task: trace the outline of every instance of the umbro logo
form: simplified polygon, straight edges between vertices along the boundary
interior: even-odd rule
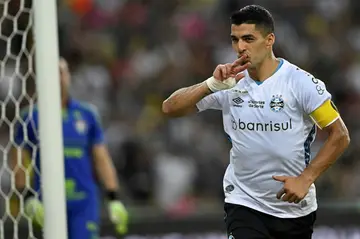
[[[231,100],[234,102],[234,103],[239,105],[240,104],[244,102],[244,101],[241,97],[237,97]]]

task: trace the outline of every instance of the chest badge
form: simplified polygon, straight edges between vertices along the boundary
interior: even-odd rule
[[[76,131],[80,134],[84,134],[85,133],[87,129],[87,125],[85,121],[83,120],[77,120],[75,124]]]
[[[270,103],[270,109],[274,112],[281,112],[284,108],[285,104],[283,99],[282,96],[283,95],[273,95],[271,100]]]

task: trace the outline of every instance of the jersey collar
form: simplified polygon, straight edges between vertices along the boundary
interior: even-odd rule
[[[281,58],[279,58],[280,60],[279,66],[273,74],[269,77],[261,84],[257,84],[256,81],[251,78],[247,70],[243,73],[245,73],[245,80],[253,87],[260,87],[265,84],[266,84],[272,80],[272,79],[277,77],[284,69],[285,67],[286,69],[287,61],[285,59]]]

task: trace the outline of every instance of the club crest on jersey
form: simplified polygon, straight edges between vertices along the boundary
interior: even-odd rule
[[[75,124],[75,127],[78,133],[82,134],[86,132],[87,128],[87,124],[86,123],[84,120],[77,120]]]
[[[270,103],[270,109],[274,112],[278,112],[282,111],[285,105],[284,101],[282,97],[282,95],[273,95],[271,100]]]

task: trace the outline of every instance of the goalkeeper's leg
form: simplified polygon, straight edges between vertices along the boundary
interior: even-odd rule
[[[75,208],[68,213],[68,227],[69,239],[98,239],[100,235],[99,234],[99,214],[98,207],[99,207],[98,203],[91,200],[86,200],[81,207]]]

